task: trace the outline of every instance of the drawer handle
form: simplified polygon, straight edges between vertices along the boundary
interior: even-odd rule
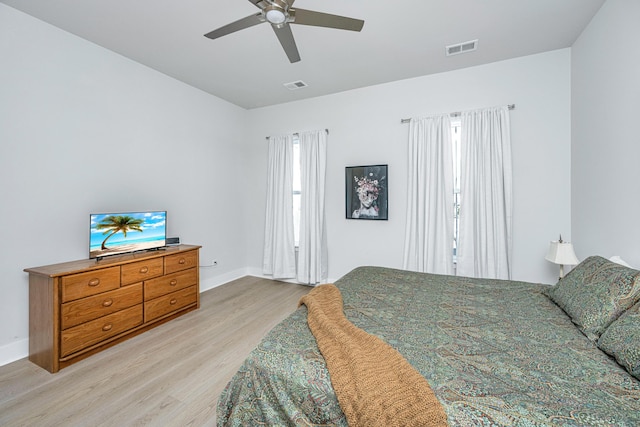
[[[103,307],[109,307],[113,304],[113,300],[111,299],[107,299],[109,300],[106,300],[102,303]]]
[[[102,330],[106,332],[111,330],[113,326],[112,324],[107,324],[102,327]]]
[[[174,298],[170,300],[170,305],[175,305],[177,303],[177,299]]]
[[[140,268],[139,272],[143,274],[146,274],[149,270],[150,269],[146,266],[145,266],[141,268]]]
[[[99,285],[100,283],[100,279],[98,278],[93,278],[95,279],[91,279],[88,283],[88,286],[93,287],[95,287]]]
[[[175,286],[177,285],[177,281],[178,280],[174,279],[172,280],[171,280],[169,284],[171,285],[169,286]]]
[[[179,265],[180,264],[182,265],[186,263],[186,260],[183,258],[182,257],[179,261]]]

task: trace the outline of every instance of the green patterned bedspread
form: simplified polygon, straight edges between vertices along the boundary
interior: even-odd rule
[[[362,267],[354,270],[335,283],[343,294],[345,315],[357,326],[381,338],[395,348],[426,378],[445,409],[450,426],[597,426],[640,427],[640,383],[578,331],[564,312],[540,292],[545,285],[508,281],[464,278],[416,273],[377,267]],[[249,356],[220,397],[217,409],[219,426],[347,426],[346,420],[337,402],[324,361],[306,322],[307,308],[302,306],[272,330]]]

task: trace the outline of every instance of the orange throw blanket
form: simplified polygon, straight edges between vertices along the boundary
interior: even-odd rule
[[[370,427],[447,426],[447,417],[442,407],[425,379],[404,358],[400,353],[380,339],[360,329],[347,320],[343,312],[343,305],[341,293],[333,284],[319,286],[300,299],[299,305],[306,304],[308,311],[308,324],[317,341],[319,349],[325,359],[336,395],[350,427]]]

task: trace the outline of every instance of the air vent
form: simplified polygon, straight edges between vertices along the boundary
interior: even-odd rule
[[[308,86],[305,82],[298,80],[300,81],[289,82],[291,83],[285,83],[284,85],[287,89],[291,90],[295,90],[303,88]]]
[[[446,55],[449,56],[475,51],[477,49],[478,39],[462,43],[446,46]]]

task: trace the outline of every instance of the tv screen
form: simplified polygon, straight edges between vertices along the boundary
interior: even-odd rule
[[[104,213],[90,215],[90,258],[95,258],[137,251],[156,249],[165,246],[166,238],[166,211],[150,211],[144,212]]]

